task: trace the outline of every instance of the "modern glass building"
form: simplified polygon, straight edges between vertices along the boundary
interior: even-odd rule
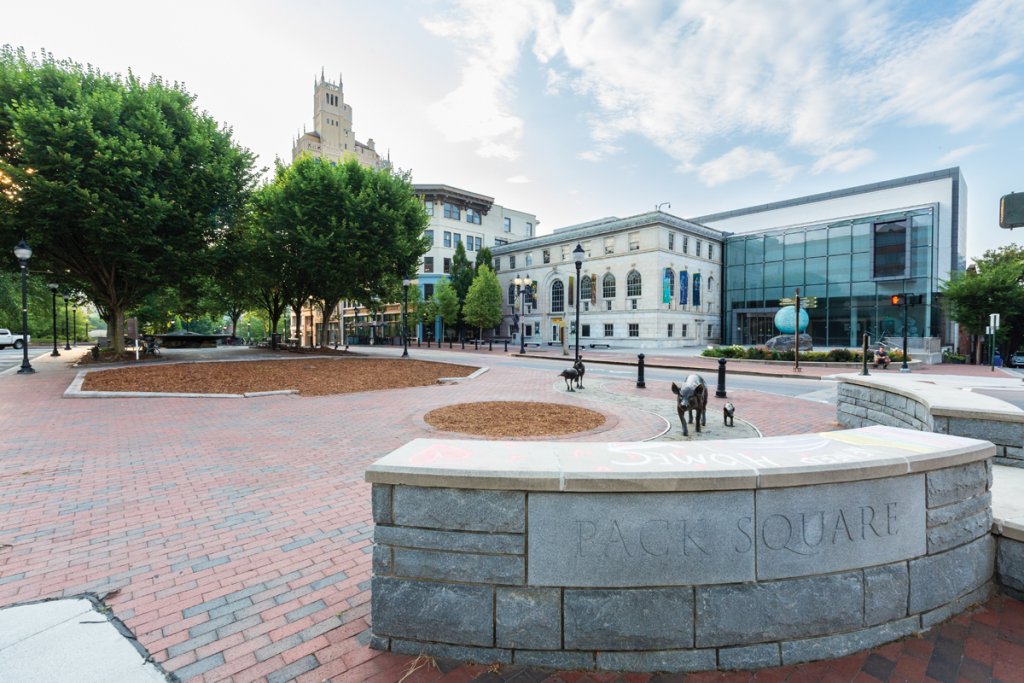
[[[902,338],[905,320],[910,349],[923,348],[933,351],[956,340],[954,327],[944,319],[939,302],[939,288],[952,271],[964,269],[963,230],[967,190],[958,168],[692,219],[726,233],[723,269],[723,342],[756,345],[778,334],[772,322],[783,298],[813,297],[808,332],[818,348],[860,346],[863,333],[870,333],[873,343],[883,336]],[[892,294],[909,294],[907,308],[891,304]]]

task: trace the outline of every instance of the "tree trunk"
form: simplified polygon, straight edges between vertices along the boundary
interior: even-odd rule
[[[108,321],[107,337],[114,352],[119,356],[124,352],[124,311],[119,307],[112,306],[109,310],[110,319]]]

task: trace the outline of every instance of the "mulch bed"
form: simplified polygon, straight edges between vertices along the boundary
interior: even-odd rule
[[[571,434],[594,429],[604,424],[605,416],[592,410],[558,404],[535,402],[480,402],[452,405],[432,410],[423,417],[426,422],[439,430],[498,438],[552,436]]]

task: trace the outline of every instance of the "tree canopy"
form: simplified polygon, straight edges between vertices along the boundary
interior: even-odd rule
[[[1024,248],[1013,244],[987,251],[965,273],[953,273],[949,281],[942,287],[943,299],[948,315],[959,323],[971,335],[982,335],[989,323],[989,314],[1000,313],[1000,328],[997,339],[1008,355],[1019,349],[1024,341]]]
[[[208,270],[210,249],[235,219],[255,179],[253,155],[233,141],[231,131],[195,109],[193,96],[178,84],[170,85],[156,76],[145,82],[130,72],[127,76],[109,74],[46,54],[29,57],[23,51],[5,47],[0,52],[0,176],[4,189],[0,194],[0,243],[12,245],[24,237],[34,250],[31,269],[58,272],[61,286],[82,291],[96,306],[107,323],[113,347],[120,352],[123,313],[166,284]]]
[[[478,338],[482,336],[482,328],[493,328],[500,324],[502,317],[502,293],[500,284],[496,275],[489,266],[481,264],[467,294],[463,307],[463,315],[467,323],[478,328]]]
[[[453,323],[457,319],[460,307],[460,303],[454,288],[448,278],[444,277],[438,282],[433,296],[432,307],[433,312],[442,319],[442,336],[440,341],[444,340],[444,325]]]

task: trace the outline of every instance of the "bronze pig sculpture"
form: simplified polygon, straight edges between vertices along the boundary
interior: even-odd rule
[[[689,414],[689,422],[694,425],[694,413],[696,413],[696,432],[700,434],[702,424],[706,427],[706,410],[708,399],[707,385],[701,376],[692,373],[686,379],[684,383],[680,386],[673,382],[671,387],[672,393],[678,396],[677,410],[682,426],[683,435],[688,437],[687,414]]]
[[[567,368],[560,373],[560,376],[566,381],[567,391],[573,392],[575,391],[572,387],[572,382],[578,382],[579,378],[579,372],[574,368]]]

